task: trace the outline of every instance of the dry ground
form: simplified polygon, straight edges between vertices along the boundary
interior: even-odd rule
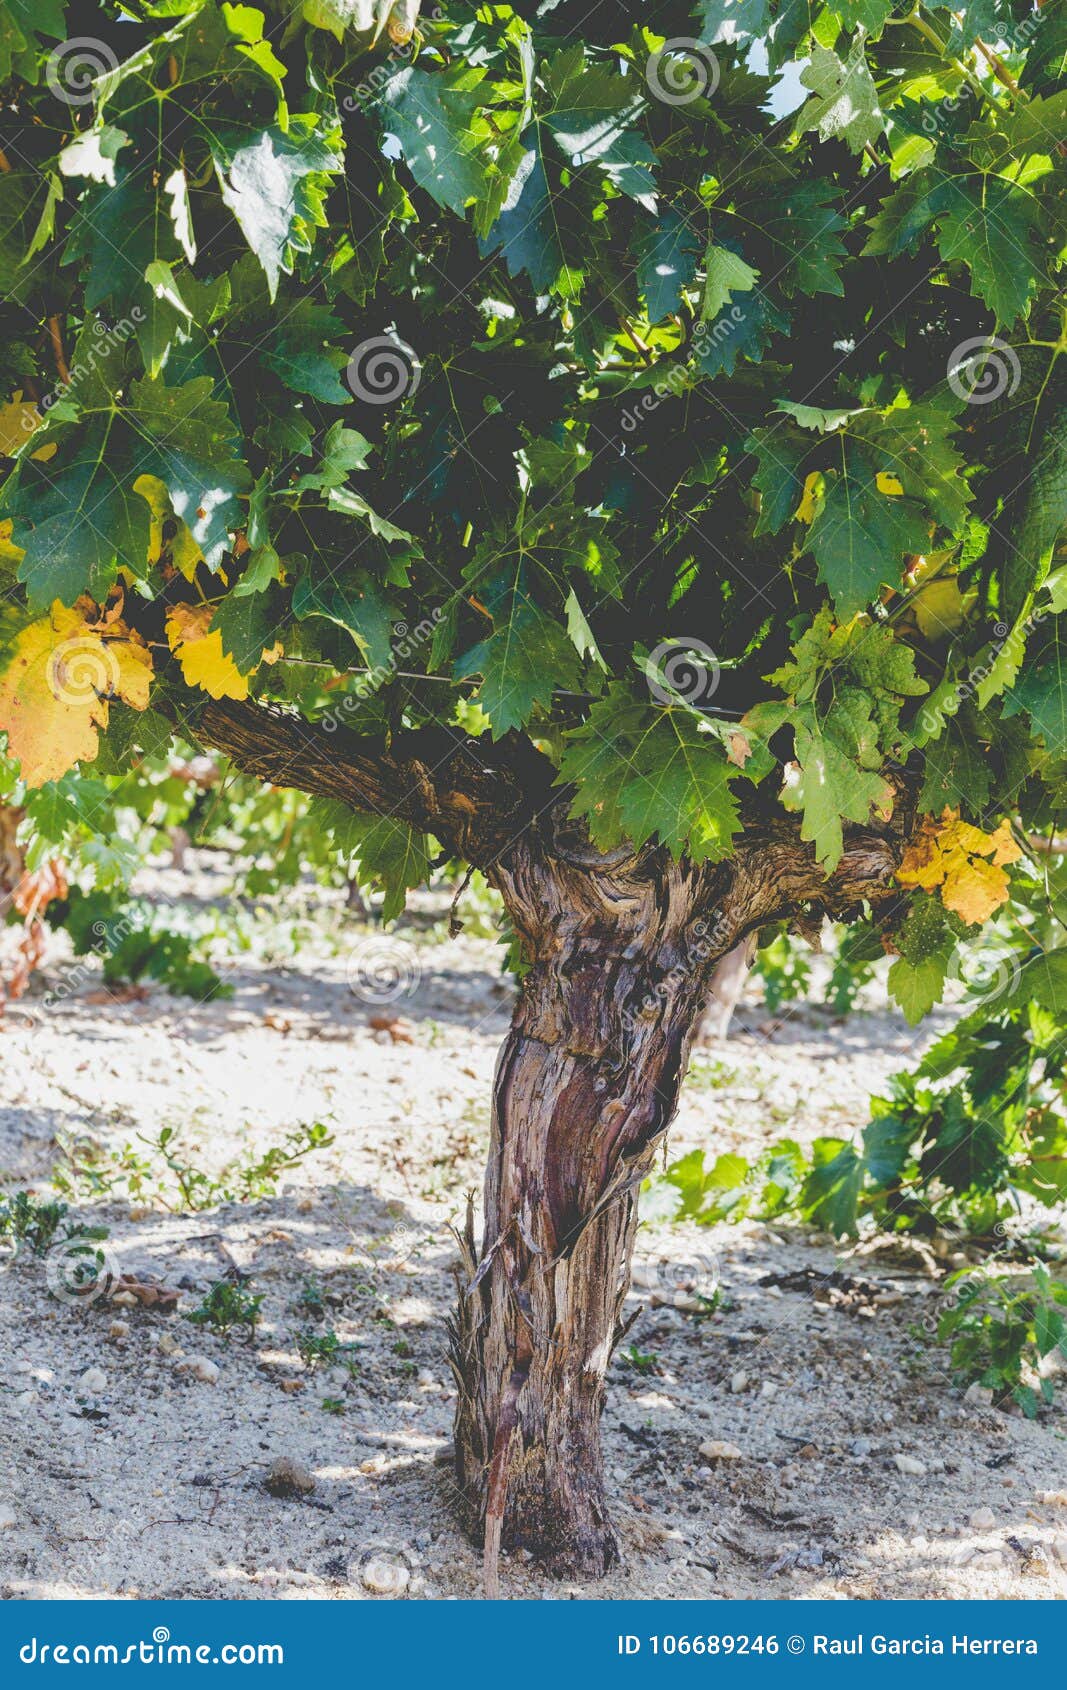
[[[115,1002],[54,951],[44,983],[62,994],[51,1008],[37,995],[10,1012],[0,1038],[0,1183],[46,1189],[60,1134],[118,1147],[172,1126],[184,1159],[211,1172],[308,1121],[325,1120],[336,1135],[263,1200],[180,1215],[158,1206],[172,1188],[157,1172],[135,1205],[120,1192],[78,1205],[79,1218],[108,1224],[114,1269],[181,1289],[177,1312],[51,1299],[42,1261],[18,1258],[0,1272],[0,1594],[18,1599],[70,1595],[365,1597],[368,1561],[396,1566],[409,1598],[477,1595],[479,1563],[453,1522],[447,1454],[452,1397],[442,1324],[453,1294],[450,1226],[481,1174],[494,1053],[507,1021],[509,991],[491,938],[442,943],[412,927],[417,982],[398,1004],[412,1042],[399,1041],[349,989],[354,957],[369,939],[334,900],[309,927],[245,917],[247,944],[226,965],[234,998],[195,1006],[160,992]],[[937,1301],[935,1263],[912,1248],[846,1253],[811,1235],[748,1223],[733,1228],[642,1228],[629,1336],[650,1372],[614,1361],[604,1433],[626,1563],[596,1588],[553,1584],[526,1558],[504,1558],[504,1596],[1063,1597],[1067,1508],[1037,1498],[1067,1488],[1062,1417],[1037,1425],[964,1401],[945,1373],[944,1358],[910,1333]],[[750,1007],[730,1044],[697,1057],[671,1147],[752,1148],[786,1129],[801,1137],[862,1127],[868,1092],[907,1057],[913,1035],[875,1004],[841,1025],[808,1008],[779,1022]],[[211,1282],[234,1270],[249,1274],[264,1316],[251,1342],[220,1338],[184,1319]],[[191,876],[154,872],[151,891],[203,913],[224,889],[219,873],[200,859]],[[307,1369],[296,1352],[296,1332],[307,1326],[354,1346],[350,1367]],[[725,1306],[703,1323],[673,1304],[680,1288],[720,1280]],[[286,1457],[311,1471],[313,1491],[276,1497],[264,1485],[272,1462]],[[740,1458],[710,1462],[699,1450],[708,1438],[736,1444]],[[215,1364],[217,1381],[198,1379],[199,1357]]]

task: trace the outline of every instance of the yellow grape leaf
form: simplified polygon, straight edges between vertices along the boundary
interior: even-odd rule
[[[876,485],[879,491],[888,496],[902,496],[904,490],[902,484],[898,478],[890,473],[885,471],[876,473]]]
[[[944,874],[941,859],[935,836],[924,832],[906,848],[897,876],[903,885],[932,891],[943,882]]]
[[[1002,865],[1016,861],[1022,853],[1012,836],[1008,820],[1002,821],[991,835],[960,819],[958,811],[946,807],[940,818],[926,817],[917,836],[906,849],[897,877],[901,884],[933,892],[939,887],[943,904],[973,926],[982,923],[1007,900],[1010,886]]]
[[[948,865],[941,893],[943,905],[971,925],[980,925],[1007,900],[1009,893],[1008,878],[1003,869],[980,858],[968,858],[964,852],[952,853],[952,860]]]
[[[171,562],[190,583],[199,565],[204,562],[203,556],[186,524],[175,515],[165,484],[159,478],[143,473],[133,482],[133,489],[145,499],[150,508],[150,533],[147,561],[154,562],[158,560],[163,549],[163,524],[169,520],[176,528],[168,543]]]
[[[14,571],[22,560],[25,551],[12,542],[13,523],[11,519],[5,519],[0,522],[0,566],[6,566]]]
[[[796,512],[796,520],[808,524],[813,521],[824,484],[824,477],[820,471],[812,471],[805,479],[801,501]]]
[[[958,629],[963,622],[967,607],[954,576],[934,579],[920,589],[912,602],[917,623],[924,636],[931,639],[942,638]]]
[[[1009,820],[1004,819],[989,837],[990,841],[995,847],[992,860],[998,866],[1016,861],[1022,856],[1022,850],[1012,836]]]
[[[225,697],[241,700],[248,698],[248,678],[242,674],[231,656],[224,651],[221,632],[209,628],[215,609],[210,603],[197,606],[180,604],[171,608],[166,620],[166,631],[171,650],[178,658],[186,684],[199,687],[218,700]]]
[[[152,657],[142,638],[117,619],[105,624],[92,601],[83,598],[70,610],[56,600],[48,614],[24,627],[12,646],[9,663],[0,680],[0,728],[8,732],[8,754],[19,761],[23,778],[33,788],[63,775],[78,762],[95,760],[99,747],[98,729],[108,726],[109,702],[118,699],[141,711],[147,707],[152,676]]]
[[[36,404],[22,399],[21,390],[17,390],[7,402],[0,406],[0,457],[13,457],[24,443],[28,435],[32,433],[40,426],[44,419]],[[45,461],[55,455],[57,444],[53,440],[30,455]]]

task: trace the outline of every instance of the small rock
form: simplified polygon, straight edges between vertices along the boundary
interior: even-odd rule
[[[423,1368],[418,1371],[416,1383],[421,1389],[432,1389],[436,1388],[438,1382],[432,1372],[428,1368]]]
[[[371,1558],[361,1570],[362,1583],[367,1589],[376,1594],[397,1597],[405,1591],[410,1581],[410,1573],[407,1567],[400,1563],[378,1558]]]
[[[996,1523],[993,1511],[988,1506],[977,1508],[969,1517],[969,1525],[973,1531],[989,1531],[994,1529]]]
[[[747,1388],[749,1381],[749,1376],[745,1370],[739,1370],[731,1375],[729,1383],[731,1392],[735,1394],[739,1394]]]
[[[0,1530],[13,1528],[17,1523],[15,1512],[11,1508],[6,1505],[0,1505]]]
[[[91,1366],[83,1373],[78,1382],[78,1390],[86,1395],[95,1396],[107,1389],[107,1376],[99,1367]]]
[[[113,1294],[110,1300],[115,1306],[126,1308],[132,1308],[138,1306],[138,1299],[131,1291],[120,1291]]]
[[[708,1440],[699,1445],[699,1454],[707,1460],[736,1460],[743,1459],[742,1451],[734,1444],[727,1441],[715,1440]]]
[[[1063,1536],[1058,1536],[1053,1541],[1051,1545],[1052,1552],[1057,1562],[1062,1566],[1067,1566],[1067,1537]]]
[[[902,1474],[919,1477],[924,1476],[926,1472],[926,1467],[922,1462],[911,1456],[901,1453],[897,1453],[892,1457],[897,1469]]]
[[[121,1342],[129,1336],[131,1329],[129,1323],[121,1320],[114,1320],[109,1324],[107,1336],[111,1342]]]
[[[853,1440],[850,1446],[850,1452],[855,1458],[862,1459],[869,1457],[872,1451],[871,1440],[861,1436]]]
[[[157,1347],[163,1355],[180,1355],[184,1353],[178,1341],[169,1332],[159,1332],[156,1337]]]
[[[278,1457],[272,1464],[264,1481],[264,1487],[271,1494],[278,1497],[291,1497],[308,1494],[315,1489],[316,1480],[310,1470],[300,1462],[290,1457]]]
[[[214,1362],[203,1356],[193,1355],[180,1359],[175,1366],[175,1372],[188,1375],[200,1382],[216,1385],[220,1377],[220,1369]]]
[[[976,1553],[971,1562],[972,1567],[987,1570],[996,1570],[1004,1567],[1006,1563],[1004,1554],[999,1550],[990,1550]]]
[[[983,1386],[974,1381],[967,1389],[963,1398],[964,1403],[978,1407],[988,1407],[992,1405],[993,1399],[993,1393],[992,1388]]]
[[[679,1290],[674,1293],[672,1300],[673,1307],[677,1310],[684,1313],[699,1313],[704,1311],[706,1306],[699,1298],[684,1290]]]
[[[770,1400],[776,1397],[778,1393],[779,1387],[776,1382],[769,1380],[764,1380],[761,1385],[760,1392],[761,1398]]]
[[[1060,1507],[1067,1507],[1067,1491],[1043,1490],[1035,1490],[1035,1502],[1041,1505]]]

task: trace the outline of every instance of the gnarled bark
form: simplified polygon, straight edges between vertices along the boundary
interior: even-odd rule
[[[528,1546],[557,1571],[600,1575],[620,1553],[606,1502],[599,1427],[608,1364],[619,1330],[637,1221],[637,1195],[674,1113],[694,1027],[716,964],[764,924],[801,913],[843,916],[892,896],[892,878],[912,820],[904,790],[891,826],[849,832],[841,861],[827,877],[792,818],[752,810],[733,856],[716,865],[676,862],[659,847],[598,852],[582,824],[571,822],[551,764],[520,736],[493,745],[448,731],[401,735],[376,743],[247,704],[225,701],[205,709],[200,732],[247,771],[423,827],[487,874],[502,894],[528,964],[515,1014],[497,1066],[481,1250],[468,1229],[466,1274],[452,1330],[452,1361],[460,1388],[456,1419],[457,1478],[467,1521],[493,1569],[499,1546]]]
[[[481,1254],[476,1258],[471,1227],[465,1243],[468,1274],[453,1326],[453,1366],[459,1386],[455,1441],[458,1483],[469,1528],[485,1545],[490,1584],[498,1547],[528,1547],[559,1573],[603,1574],[620,1553],[606,1502],[599,1428],[608,1363],[619,1332],[636,1227],[638,1192],[673,1116],[694,1030],[715,967],[759,926],[816,897],[837,908],[865,893],[884,895],[894,856],[888,843],[870,838],[852,844],[833,883],[821,875],[797,839],[748,842],[730,862],[712,867],[675,863],[662,851],[598,854],[581,833],[562,822],[546,850],[545,833],[519,841],[492,871],[523,944],[528,970],[496,1075]]]
[[[497,874],[529,962],[518,1007],[496,1071],[482,1259],[460,1299],[452,1357],[460,1389],[456,1430],[457,1474],[468,1522],[494,1559],[497,1543],[528,1546],[558,1570],[600,1576],[619,1554],[605,1499],[599,1428],[605,1377],[628,1285],[640,1185],[673,1114],[708,965],[698,916],[703,876],[690,868],[636,873],[628,856],[618,869],[592,857],[544,858],[526,849]]]

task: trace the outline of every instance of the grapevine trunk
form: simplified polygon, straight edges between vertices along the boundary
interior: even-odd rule
[[[493,1566],[498,1548],[526,1547],[560,1575],[601,1576],[620,1555],[606,1500],[600,1433],[606,1372],[620,1329],[636,1228],[638,1192],[674,1111],[710,963],[705,930],[697,915],[699,878],[675,871],[656,881],[525,859],[520,875],[507,877],[504,890],[528,963],[514,1020],[497,1064],[481,1255],[475,1252],[472,1226],[465,1241],[466,1272],[454,1329],[453,1360],[460,1388],[456,1425],[457,1476],[466,1521]]]

